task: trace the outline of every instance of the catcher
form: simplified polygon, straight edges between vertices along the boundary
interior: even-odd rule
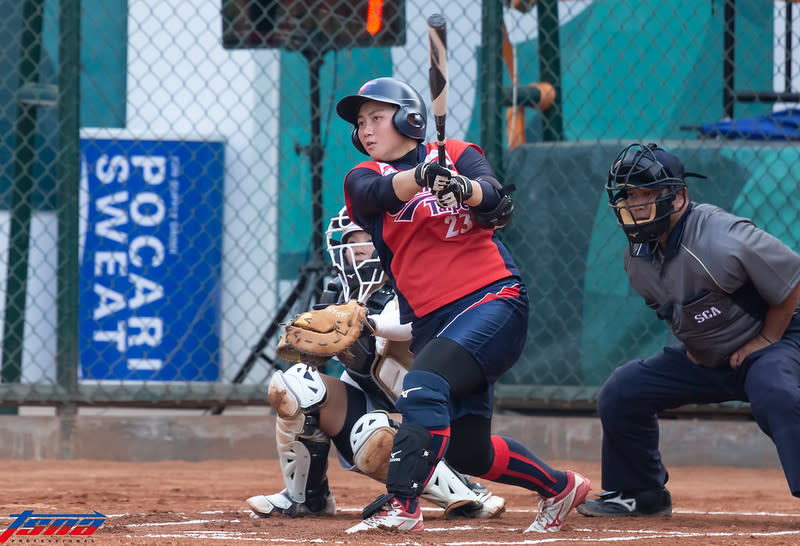
[[[346,469],[361,472],[385,484],[393,439],[398,425],[388,414],[396,411],[395,403],[412,356],[408,349],[411,337],[411,324],[400,324],[396,296],[377,258],[369,235],[351,222],[344,207],[330,222],[327,232],[327,249],[337,275],[321,298],[318,308],[331,303],[328,307],[299,315],[287,326],[278,346],[278,356],[285,361],[298,362],[286,371],[276,371],[271,378],[268,391],[270,405],[277,414],[276,433],[278,451],[286,488],[277,494],[252,496],[246,501],[256,517],[270,517],[274,512],[292,517],[335,514],[336,506],[326,475],[331,439],[336,446],[341,464]],[[423,498],[444,509],[446,517],[493,518],[505,510],[505,499],[492,494],[481,485],[470,481],[441,461],[424,491]],[[312,365],[327,362],[334,354],[346,368],[339,379],[319,373]]]

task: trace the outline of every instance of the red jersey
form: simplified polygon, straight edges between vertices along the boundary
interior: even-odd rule
[[[492,231],[481,228],[474,223],[468,205],[462,205],[457,209],[443,209],[438,206],[435,197],[428,188],[423,188],[407,202],[400,201],[394,193],[391,180],[394,173],[411,168],[420,162],[437,158],[436,143],[430,143],[393,163],[365,161],[355,167],[345,178],[345,193],[348,215],[371,235],[385,271],[393,278],[401,302],[401,319],[405,322],[421,317],[495,281],[519,274],[510,254]],[[464,141],[449,139],[446,144],[447,160],[457,172],[475,180],[482,174],[494,175],[480,148]],[[499,192],[491,184],[481,184],[487,199],[499,196]]]

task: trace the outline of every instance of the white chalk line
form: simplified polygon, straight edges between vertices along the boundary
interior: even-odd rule
[[[759,512],[719,511],[687,510],[673,510],[673,514],[721,516],[760,517],[774,517],[778,518],[795,517],[800,517],[800,513],[767,512],[763,511]],[[350,513],[358,513],[362,511],[362,508],[348,507],[337,507],[337,512]],[[505,513],[526,513],[535,514],[536,510],[520,509],[506,509]],[[208,515],[228,513],[231,511],[217,510],[196,512],[195,514]],[[422,507],[423,512],[441,512],[441,508]],[[128,513],[114,514],[106,516],[110,518],[123,517],[135,515]],[[251,510],[240,510],[238,512],[249,517]],[[170,522],[165,524],[174,524],[187,523],[187,521]],[[222,520],[196,520],[203,523]],[[133,525],[149,525],[147,524],[130,524]],[[176,513],[176,515],[181,515],[184,513]],[[139,515],[147,515],[143,513]]]
[[[475,542],[445,542],[442,546],[475,546],[482,545],[505,546],[528,545],[544,544],[558,542],[573,542],[577,543],[602,542],[615,542],[675,538],[739,538],[760,537],[764,538],[782,536],[800,535],[800,531],[752,532],[706,532],[702,533],[677,531],[671,532],[660,531],[656,532],[649,531],[642,535],[604,537],[550,538],[535,540],[509,541],[489,541],[483,540]],[[645,532],[643,531],[617,530],[592,530],[592,532],[611,532],[621,533]]]
[[[204,540],[243,541],[249,541],[285,543],[322,543],[345,544],[345,542],[339,541],[333,541],[329,539],[297,539],[275,538],[253,537],[245,537],[232,532],[218,531],[220,532],[207,532],[203,533],[195,532],[191,532],[183,534],[149,534],[141,536],[135,536],[129,535],[129,538],[170,538],[179,539],[194,538]]]
[[[523,540],[488,541],[451,541],[444,543],[448,546],[477,546],[483,544],[502,546],[514,546],[559,543],[579,543],[633,542],[641,540],[687,538],[730,538],[800,536],[800,530],[794,531],[756,532],[750,531],[704,532],[669,531],[646,529],[608,529],[574,528],[573,531],[588,535],[600,533],[614,535],[610,536],[555,537],[537,538],[533,535]],[[331,540],[331,537],[321,538],[295,539],[262,536],[264,531],[200,531],[188,530],[183,532],[171,533],[151,533],[137,536],[144,538],[179,538],[221,541],[251,541],[269,543],[324,543],[345,544],[346,542]],[[800,518],[800,513],[675,510],[673,514],[750,517]],[[518,532],[522,529],[494,525],[458,525],[451,527],[427,527],[424,532],[433,533],[464,533],[477,531]],[[126,524],[130,528],[163,527],[181,525],[195,525],[221,523],[238,523],[239,519],[191,519],[182,521]],[[209,515],[227,513],[222,510],[201,511],[200,514]],[[340,508],[336,511],[347,512],[361,512],[360,508]],[[534,513],[534,510],[516,509],[508,512]],[[382,543],[388,545],[415,544],[406,542]],[[121,514],[108,517],[126,516],[130,514]],[[242,514],[249,514],[250,510],[243,510]],[[435,507],[427,510],[436,511]]]
[[[647,530],[607,530],[588,530],[593,533],[617,533],[612,537],[556,537],[536,539],[505,541],[470,541],[444,542],[444,546],[477,546],[481,545],[504,546],[531,545],[554,543],[578,543],[631,542],[642,540],[681,538],[749,538],[758,537],[763,538],[800,535],[800,531],[752,532],[708,532],[704,533],[673,531],[668,532]],[[141,538],[193,538],[202,540],[251,541],[270,543],[325,543],[344,544],[347,542],[331,540],[330,537],[313,539],[303,539],[273,538],[249,536],[255,533],[241,533],[230,531],[219,531],[195,532],[191,531],[186,533],[156,534],[146,534]],[[443,528],[439,529],[425,529],[426,532],[464,530],[475,530],[475,528],[464,529],[456,528]],[[388,545],[409,544],[408,542],[396,542],[394,543],[380,543]],[[627,533],[630,536],[619,536]],[[513,529],[504,529],[509,532]]]

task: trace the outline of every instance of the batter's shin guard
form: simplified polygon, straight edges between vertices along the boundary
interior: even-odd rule
[[[430,479],[438,462],[443,458],[449,443],[450,429],[431,431],[419,425],[402,423],[395,436],[390,457],[387,482],[387,493],[402,499],[407,499],[419,497]]]

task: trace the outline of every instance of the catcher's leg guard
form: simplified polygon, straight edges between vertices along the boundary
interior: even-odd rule
[[[253,497],[247,501],[258,515],[269,515],[274,511],[292,516],[335,512],[335,502],[330,492],[326,474],[331,440],[319,430],[319,408],[325,401],[326,389],[319,372],[299,363],[285,372],[277,371],[273,374],[269,387],[268,394],[271,405],[278,415],[276,422],[276,439],[281,468],[286,486],[286,491],[275,495]]]
[[[364,415],[356,421],[351,430],[350,441],[353,453],[353,462],[358,469],[368,476],[385,484],[387,478],[390,454],[393,442],[398,426],[384,411],[377,410]]]
[[[327,394],[326,388],[318,371],[303,364],[296,364],[284,372],[278,370],[272,375],[268,390],[268,399],[273,410],[281,417],[289,419],[298,415],[301,410],[308,411],[323,405]]]

